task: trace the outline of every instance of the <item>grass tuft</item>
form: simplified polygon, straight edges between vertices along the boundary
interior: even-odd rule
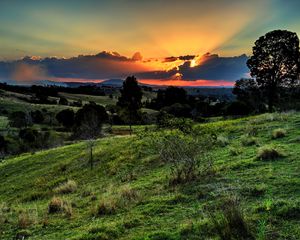
[[[273,129],[272,135],[272,139],[276,139],[285,137],[286,135],[286,130],[281,128],[279,128],[274,130]]]
[[[276,147],[272,146],[262,146],[258,151],[257,158],[261,160],[274,160],[276,159],[284,156]]]
[[[63,194],[67,194],[75,192],[77,189],[77,184],[76,182],[72,180],[68,180],[67,182],[61,184],[61,185],[54,189],[55,194],[56,193]]]

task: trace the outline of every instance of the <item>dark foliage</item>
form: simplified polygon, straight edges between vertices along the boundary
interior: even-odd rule
[[[254,78],[259,89],[261,89],[266,97],[269,111],[273,111],[273,109],[278,103],[280,99],[279,88],[292,88],[298,84],[298,79],[300,71],[299,60],[300,62],[299,44],[299,40],[296,33],[284,30],[276,30],[268,33],[257,40],[253,49],[253,54],[247,62],[252,77]]]
[[[104,107],[91,102],[91,103],[85,105],[80,109],[77,112],[75,116],[74,136],[77,138],[88,139],[93,139],[101,135],[102,125],[102,124],[108,120],[108,116]]]
[[[64,97],[60,97],[59,102],[60,105],[68,105],[68,100]]]
[[[124,121],[129,123],[131,129],[131,127],[132,123],[137,122],[141,117],[138,111],[141,107],[141,102],[143,93],[142,90],[138,84],[137,79],[133,76],[129,77],[127,77],[123,84],[123,88],[119,91],[121,91],[121,95],[118,100],[117,104],[120,108],[120,115],[123,120]]]
[[[30,113],[32,120],[32,122],[38,124],[42,123],[44,121],[44,117],[43,113],[39,110],[35,110],[37,111],[33,111]]]
[[[67,109],[60,111],[56,116],[57,121],[61,124],[66,128],[70,128],[74,125],[75,121],[75,115],[73,110],[71,109]]]
[[[245,103],[240,101],[235,101],[228,104],[225,111],[225,115],[240,115],[238,116],[245,115],[249,115],[252,111],[251,107]]]
[[[12,127],[20,128],[27,127],[32,125],[32,120],[30,115],[25,112],[20,111],[16,111],[16,112],[11,113],[8,118],[9,120],[9,125]]]

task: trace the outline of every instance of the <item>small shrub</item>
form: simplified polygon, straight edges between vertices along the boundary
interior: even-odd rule
[[[139,195],[137,191],[129,186],[130,185],[126,185],[121,189],[120,194],[120,200],[119,200],[122,204],[127,205],[129,203],[133,201],[136,201],[138,199]]]
[[[28,238],[32,235],[30,231],[28,230],[21,230],[19,231],[18,231],[15,237],[16,240],[23,240]]]
[[[173,185],[184,183],[194,180],[201,175],[207,175],[209,168],[207,168],[207,155],[208,149],[212,146],[212,142],[210,138],[203,137],[200,139],[178,134],[169,134],[171,135],[166,135],[161,139],[159,140],[157,145],[159,152],[160,157],[162,161],[170,167],[170,184]]]
[[[247,240],[254,239],[250,230],[249,225],[245,218],[237,200],[234,198],[229,198],[224,201],[221,208],[221,213],[218,215],[214,214],[210,214],[211,218],[210,218],[213,224],[218,236],[223,240],[234,239],[243,239]]]
[[[273,146],[264,146],[258,150],[257,158],[261,160],[273,160],[278,158],[283,157],[283,154],[277,149]]]
[[[237,147],[230,147],[229,150],[230,155],[233,156],[237,156],[241,154],[242,153],[242,149]]]
[[[115,200],[111,199],[104,199],[100,201],[100,202],[97,206],[95,210],[94,215],[98,216],[109,215],[115,214],[117,209],[117,205]]]
[[[272,135],[272,139],[276,139],[285,137],[286,135],[286,130],[285,130],[281,128],[273,130]]]
[[[255,137],[247,135],[243,135],[240,140],[243,146],[248,146],[257,145],[257,139]]]
[[[19,214],[18,219],[18,226],[20,229],[24,229],[29,227],[29,226],[33,224],[33,220],[32,220],[27,212],[23,212],[23,211]]]
[[[72,180],[68,180],[67,182],[61,184],[61,185],[54,189],[54,191],[55,193],[66,194],[75,192],[77,189],[77,184],[76,182]]]
[[[73,211],[72,206],[69,202],[58,197],[53,197],[48,205],[48,212],[49,214],[58,213],[66,213],[64,214],[68,217],[71,217],[73,215]]]
[[[222,147],[224,147],[228,145],[229,143],[229,141],[227,137],[223,136],[218,136],[217,139],[217,144]]]
[[[63,200],[61,198],[57,197],[53,197],[48,205],[48,212],[49,214],[61,212],[63,211]]]

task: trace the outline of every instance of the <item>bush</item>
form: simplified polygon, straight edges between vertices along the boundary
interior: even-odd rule
[[[283,157],[283,154],[277,149],[273,146],[264,146],[258,150],[257,158],[261,160],[273,160],[278,158]]]
[[[16,112],[11,113],[8,118],[9,120],[9,124],[11,127],[20,128],[31,126],[33,125],[32,120],[31,115],[25,112],[20,111],[16,111]]]
[[[242,153],[242,149],[238,147],[230,147],[229,150],[231,156],[237,156],[241,154]]]
[[[66,128],[71,128],[74,124],[75,113],[74,112],[72,109],[67,109],[63,110],[57,113],[56,117],[57,121],[61,124]]]
[[[126,185],[122,187],[120,191],[120,196],[119,203],[126,206],[127,205],[131,202],[138,200],[139,196],[138,192],[134,189],[129,186],[130,185]]]
[[[54,189],[54,191],[55,193],[66,194],[75,192],[77,189],[77,184],[76,182],[72,180],[68,180],[67,182],[61,184],[61,185]]]
[[[223,136],[218,136],[217,139],[217,144],[222,147],[224,147],[228,145],[229,143],[229,141],[227,137]]]
[[[187,133],[187,134],[192,132],[193,122],[192,120],[184,118],[176,118],[169,114],[165,112],[161,111],[157,117],[157,127],[160,128],[173,129],[177,129],[183,132],[183,133]]]
[[[220,214],[216,215],[217,214],[210,214],[210,219],[213,224],[218,236],[223,240],[234,239],[239,239],[250,240],[254,238],[250,230],[249,224],[247,222],[239,205],[238,201],[234,198],[228,198],[222,203],[221,210]]]
[[[30,112],[30,113],[32,120],[33,123],[40,124],[44,121],[44,117],[42,112],[39,110],[34,111]]]
[[[255,137],[247,135],[243,135],[240,140],[243,146],[249,146],[256,145],[257,143],[257,139]]]
[[[27,212],[23,212],[23,211],[19,214],[18,219],[18,227],[22,229],[28,228],[29,226],[33,224],[34,220],[33,222],[33,218],[32,220]]]
[[[113,199],[102,199],[98,205],[97,206],[95,210],[94,215],[98,216],[109,215],[115,214],[117,209],[117,204],[115,200]]]
[[[281,128],[273,130],[272,135],[272,139],[276,139],[285,137],[286,135],[286,130],[285,130]]]
[[[177,133],[173,134],[165,135],[162,139],[157,142],[157,147],[159,151],[160,157],[164,162],[170,166],[171,174],[170,183],[175,184],[187,182],[195,179],[202,174],[206,174],[210,168],[207,165],[211,166],[209,161],[202,161],[206,159],[207,150],[211,147],[211,143],[210,138],[203,137],[200,139],[182,135]],[[201,156],[201,160],[197,157]]]
[[[59,102],[60,105],[68,105],[68,100],[64,97],[60,97]]]
[[[48,212],[49,214],[58,213],[65,213],[67,217],[71,217],[73,213],[72,207],[70,203],[65,200],[62,199],[58,197],[53,197],[49,203],[48,206]]]
[[[64,203],[62,199],[58,197],[53,197],[48,205],[48,212],[49,214],[61,212],[63,211],[63,207]]]

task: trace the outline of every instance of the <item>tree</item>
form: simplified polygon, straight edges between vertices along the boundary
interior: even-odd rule
[[[17,111],[12,113],[11,113],[8,118],[9,120],[9,125],[12,127],[20,128],[27,127],[32,125],[32,121],[31,117],[28,113],[21,111]]]
[[[267,111],[263,100],[264,98],[263,92],[259,89],[257,82],[253,79],[241,79],[236,81],[233,90],[233,94],[237,96],[237,100],[246,104],[250,110],[257,113],[263,112]]]
[[[0,157],[1,159],[4,155],[5,157],[5,153],[7,152],[7,144],[8,144],[4,137],[1,135],[0,136]]]
[[[32,120],[32,122],[38,124],[42,123],[44,121],[44,117],[42,112],[39,110],[35,110],[37,111],[33,111],[30,113]]]
[[[289,88],[294,86],[297,82],[300,70],[299,63],[300,59],[299,48],[299,40],[297,34],[286,30],[276,30],[268,33],[257,40],[253,48],[253,55],[248,59],[247,64],[250,70],[251,75],[257,83],[258,87],[264,91],[267,96],[267,99],[269,111],[273,110],[274,105],[278,99],[278,92],[280,87]]]
[[[73,110],[71,109],[65,109],[57,113],[56,117],[57,121],[61,124],[66,128],[71,128],[74,124],[75,115]]]
[[[132,131],[132,124],[134,117],[138,116],[138,110],[139,110],[141,106],[142,94],[143,96],[142,90],[139,86],[137,80],[134,76],[129,76],[131,77],[127,77],[123,84],[123,88],[121,90],[121,95],[118,100],[117,105],[123,109],[123,115],[125,115],[128,117],[128,121],[130,126],[130,135]]]
[[[68,105],[68,100],[64,97],[60,97],[59,102],[60,105]]]
[[[186,90],[182,88],[176,87],[171,86],[164,90],[160,89],[157,93],[157,98],[152,100],[150,106],[151,106],[156,109],[160,109],[166,106],[168,106],[172,105],[176,103],[180,103],[183,104],[187,103],[187,94]]]
[[[88,140],[87,143],[89,150],[89,158],[91,169],[93,169],[93,148],[95,143],[95,139],[101,135],[102,128],[102,124],[108,119],[108,116],[104,107],[91,102],[91,103],[85,105],[80,109],[77,112],[75,116],[75,125],[74,129],[75,131],[74,133],[75,137]]]

